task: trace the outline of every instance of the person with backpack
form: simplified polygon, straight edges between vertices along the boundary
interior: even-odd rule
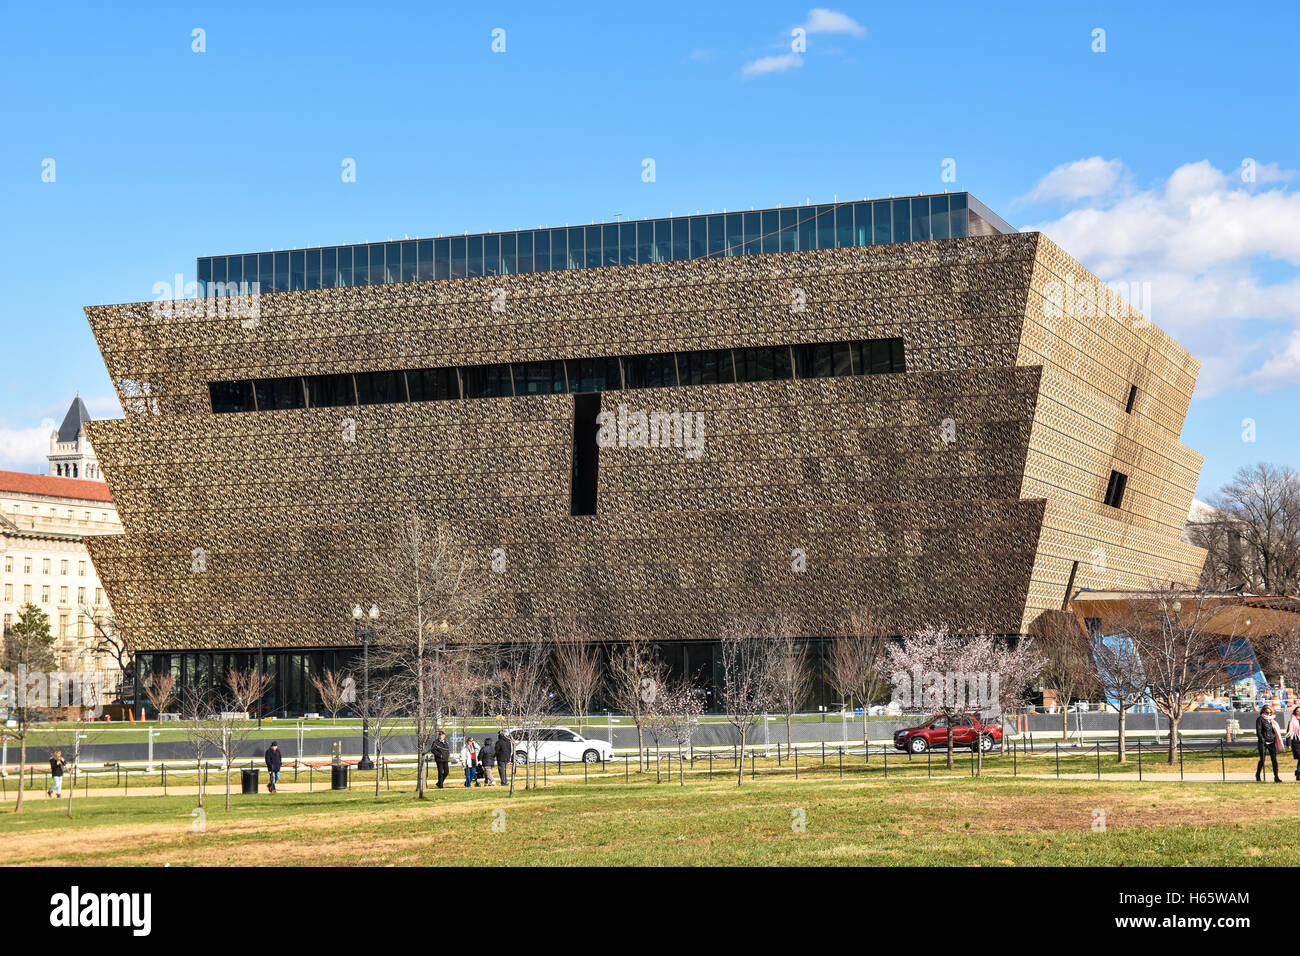
[[[1273,708],[1268,703],[1261,707],[1256,723],[1256,734],[1259,759],[1255,775],[1256,782],[1261,782],[1266,753],[1271,758],[1274,782],[1281,782],[1278,768],[1277,751],[1282,742],[1282,734],[1273,715]]]
[[[282,765],[282,754],[278,747],[278,743],[273,741],[270,746],[265,752],[264,758],[268,773],[268,790],[272,793],[276,793]]]
[[[469,788],[475,784],[477,751],[473,737],[466,736],[460,751],[460,760],[465,772],[465,787]]]
[[[47,797],[53,797],[61,795],[65,762],[61,750],[56,750],[50,760],[51,774],[51,786],[47,793]]]
[[[494,785],[491,773],[492,767],[495,760],[495,750],[491,737],[486,737],[479,754],[479,760],[484,786],[489,787]]]

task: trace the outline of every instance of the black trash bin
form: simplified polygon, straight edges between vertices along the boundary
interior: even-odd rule
[[[241,774],[242,794],[254,794],[258,793],[259,785],[259,770],[255,769],[242,769]]]
[[[331,789],[336,790],[345,790],[348,786],[348,767],[341,765],[332,766],[331,781]]]

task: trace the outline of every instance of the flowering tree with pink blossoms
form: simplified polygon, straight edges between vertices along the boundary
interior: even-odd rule
[[[1024,702],[1032,683],[1044,666],[1045,660],[1028,637],[1011,640],[983,634],[965,635],[952,632],[948,627],[931,625],[905,637],[887,649],[885,670],[889,672],[894,700],[905,710],[929,712],[947,719],[947,767],[953,766],[953,722],[970,713],[998,716]]]

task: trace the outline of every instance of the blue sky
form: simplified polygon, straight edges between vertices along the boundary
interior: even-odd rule
[[[199,255],[679,213],[967,188],[1018,227],[1042,228],[1104,279],[1130,281],[1149,291],[1152,318],[1206,363],[1182,440],[1207,456],[1200,495],[1218,488],[1239,465],[1263,459],[1300,465],[1293,418],[1300,401],[1300,190],[1295,75],[1300,8],[1290,3],[1239,10],[1211,4],[838,4],[817,10],[802,4],[334,4],[13,5],[0,38],[0,75],[6,131],[0,143],[4,230],[0,240],[0,469],[41,470],[49,426],[79,390],[97,416],[121,414],[81,309],[90,303],[151,300],[154,283],[192,274]],[[356,160],[356,183],[339,176],[344,158]],[[955,160],[956,182],[941,180],[944,159]],[[655,160],[655,182],[641,180],[644,158]],[[806,50],[791,50],[795,27],[805,29]],[[1255,421],[1255,442],[1242,441],[1243,418]],[[505,30],[505,53],[491,50],[495,28]],[[195,28],[203,29],[206,52],[193,52]],[[54,159],[54,182],[41,181],[46,159]],[[1255,160],[1253,183],[1241,176],[1246,158]]]

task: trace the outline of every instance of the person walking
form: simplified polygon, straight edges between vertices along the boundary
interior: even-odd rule
[[[495,759],[495,749],[491,737],[486,737],[479,754],[479,760],[484,786],[489,787],[494,785],[491,772]]]
[[[1295,780],[1300,783],[1300,705],[1293,709],[1288,725],[1286,737],[1289,743],[1292,755],[1296,762]]]
[[[1283,737],[1275,719],[1272,705],[1264,704],[1261,708],[1256,721],[1256,733],[1258,753],[1259,757],[1255,776],[1256,782],[1261,782],[1266,753],[1271,760],[1274,782],[1281,782],[1278,768],[1277,751]]]
[[[272,793],[278,792],[277,787],[282,765],[282,755],[277,742],[273,741],[270,746],[265,752],[264,757],[268,773],[268,790]]]
[[[439,730],[435,741],[432,746],[432,754],[437,770],[437,778],[436,787],[442,789],[449,772],[450,748],[449,742],[444,731]]]
[[[473,738],[466,735],[460,753],[460,760],[465,772],[465,787],[468,788],[474,785],[475,780],[477,752]]]
[[[56,750],[50,760],[51,774],[51,786],[47,793],[47,797],[53,797],[61,795],[65,762],[61,750]]]
[[[509,768],[513,747],[511,742],[503,733],[498,736],[495,747],[496,760],[498,771],[498,782],[505,786],[508,780]]]

